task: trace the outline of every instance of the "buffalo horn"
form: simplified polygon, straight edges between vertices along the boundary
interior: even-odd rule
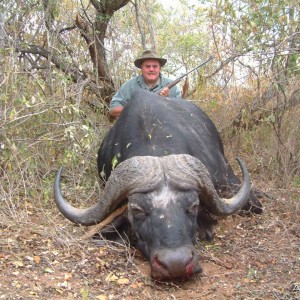
[[[242,171],[243,177],[243,181],[236,195],[228,199],[220,198],[213,184],[208,171],[201,161],[194,157],[186,154],[182,154],[180,155],[172,155],[164,157],[165,160],[164,167],[169,169],[169,173],[173,180],[183,186],[191,186],[191,188],[197,188],[200,200],[207,209],[213,214],[220,216],[228,216],[238,211],[245,205],[248,200],[250,192],[250,177],[246,167],[242,160],[238,158],[237,159]]]
[[[152,164],[144,157],[134,157],[119,164],[111,174],[106,184],[100,199],[96,204],[88,208],[83,209],[74,207],[65,200],[61,192],[61,188],[60,184],[61,178],[62,168],[59,169],[56,176],[54,186],[54,196],[56,204],[60,211],[66,218],[75,223],[87,226],[98,224],[100,222],[121,205],[123,201],[127,198],[129,194],[136,191],[153,190],[160,181],[162,172],[158,172],[161,168],[158,161],[154,160]]]
[[[57,174],[54,185],[54,195],[55,201],[60,211],[66,218],[75,223],[88,226],[97,224],[100,222],[121,205],[124,200],[131,194],[139,192],[140,193],[152,191],[162,183],[165,178],[174,188],[193,189],[198,190],[200,200],[211,213],[222,216],[231,215],[243,207],[247,201],[250,191],[250,178],[247,170],[243,162],[239,158],[238,161],[243,173],[243,181],[239,190],[236,195],[229,199],[224,199],[219,197],[214,187],[208,172],[206,168],[201,161],[194,157],[186,154],[179,154],[161,157],[139,156],[131,158],[119,164],[111,174],[106,184],[102,195],[98,203],[88,208],[81,209],[74,207],[67,202],[62,195],[61,190],[60,183],[62,168],[60,168]]]

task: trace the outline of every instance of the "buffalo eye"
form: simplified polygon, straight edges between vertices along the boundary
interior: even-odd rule
[[[187,211],[187,214],[189,214],[193,216],[196,216],[198,212],[198,208],[199,206],[198,202],[193,204],[187,209],[186,213]]]
[[[143,217],[147,216],[147,214],[141,207],[137,206],[132,206],[131,209],[132,215],[137,218],[143,218]]]

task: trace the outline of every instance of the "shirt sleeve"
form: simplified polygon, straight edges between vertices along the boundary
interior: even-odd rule
[[[112,98],[111,102],[110,103],[110,110],[111,110],[117,107],[121,106],[125,106],[126,104],[126,93],[120,88],[117,92]]]
[[[110,110],[114,109],[115,107],[124,106],[125,106],[124,101],[124,97],[122,97],[122,93],[119,89],[116,94],[112,97],[112,99],[110,103]]]
[[[133,83],[132,80],[128,80],[130,81],[125,82],[116,93],[112,98],[112,99],[110,103],[110,110],[114,109],[116,107],[123,106],[123,107],[127,104],[131,97],[132,91],[132,87]]]

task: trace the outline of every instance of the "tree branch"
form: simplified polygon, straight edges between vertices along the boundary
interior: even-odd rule
[[[40,46],[34,45],[22,46],[24,45],[17,44],[15,48],[17,52],[24,54],[29,54],[38,55],[52,62],[55,66],[66,74],[71,76],[72,80],[77,83],[80,80],[84,80],[88,78],[88,75],[83,72],[79,70],[79,68],[66,62],[62,59],[51,52]],[[100,97],[104,96],[104,86],[100,87],[96,85],[92,80],[87,84],[94,93],[99,95]]]

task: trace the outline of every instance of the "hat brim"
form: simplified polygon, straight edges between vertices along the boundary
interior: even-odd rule
[[[160,58],[156,58],[150,57],[148,58],[141,58],[134,61],[134,65],[138,68],[141,68],[141,64],[146,60],[155,60],[159,61],[161,67],[162,67],[166,64],[167,60],[168,59]]]

